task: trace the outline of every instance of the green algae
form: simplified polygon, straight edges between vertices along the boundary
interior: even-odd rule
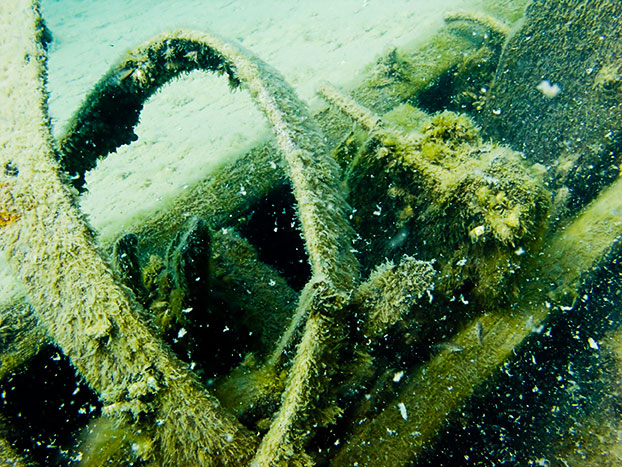
[[[428,118],[418,130],[408,133],[399,128],[382,125],[381,119],[367,111],[333,89],[324,86],[322,94],[372,133],[350,165],[346,177],[351,202],[357,209],[353,222],[359,233],[375,253],[364,265],[377,264],[384,257],[393,258],[405,252],[414,251],[423,259],[435,259],[441,272],[437,286],[449,294],[460,288],[466,280],[476,284],[474,295],[498,298],[498,291],[512,289],[508,280],[520,266],[521,254],[515,254],[518,248],[528,251],[547,221],[549,198],[546,188],[538,181],[534,170],[522,160],[520,155],[502,147],[483,143],[478,129],[468,117],[445,111]]]

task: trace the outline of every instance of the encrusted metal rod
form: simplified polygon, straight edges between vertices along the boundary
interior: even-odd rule
[[[289,464],[302,461],[301,447],[308,431],[303,425],[309,421],[309,414],[317,409],[319,395],[325,390],[319,382],[322,378],[327,378],[335,362],[328,362],[327,355],[336,341],[339,323],[343,319],[339,315],[348,300],[349,294],[358,279],[358,263],[354,256],[352,247],[353,231],[346,219],[348,209],[340,185],[339,169],[335,161],[326,153],[320,131],[312,123],[311,117],[298,115],[294,121],[283,120],[276,104],[273,111],[267,112],[268,117],[273,123],[279,144],[285,153],[306,247],[312,272],[312,278],[301,294],[297,315],[308,315],[304,332],[291,368],[279,410],[268,432],[264,437],[253,460],[253,465]],[[274,103],[290,109],[295,105],[290,95],[282,93],[282,87]]]
[[[336,107],[345,114],[362,126],[368,131],[373,131],[382,123],[381,118],[370,110],[363,106],[356,103],[353,99],[338,91],[334,86],[327,82],[320,83],[317,93],[321,96],[330,104]]]
[[[44,330],[37,324],[35,314],[32,306],[24,301],[19,301],[11,304],[0,311],[0,381],[13,370],[19,367],[26,361],[36,355],[40,348],[48,344],[48,340]]]
[[[209,35],[183,32],[163,36],[132,53],[128,59],[107,74],[91,94],[77,115],[70,131],[60,144],[65,167],[71,172],[75,170],[80,174],[94,163],[98,156],[132,139],[132,130],[145,99],[165,82],[182,72],[197,69],[227,72],[232,85],[243,84],[272,126],[279,147],[287,164],[287,170],[298,206],[298,214],[313,276],[307,292],[315,299],[303,302],[309,307],[307,324],[302,342],[315,342],[313,346],[300,345],[291,370],[281,409],[259,450],[257,463],[273,463],[288,451],[294,425],[302,413],[310,411],[312,368],[322,360],[323,343],[330,330],[324,326],[333,316],[315,316],[323,313],[334,314],[339,310],[323,303],[335,295],[346,296],[358,277],[358,265],[352,250],[353,232],[346,219],[348,208],[340,188],[338,165],[327,155],[322,135],[307,110],[278,74],[264,63],[233,45]],[[124,102],[129,108],[119,111],[118,102]],[[88,141],[95,149],[83,146]],[[108,124],[114,120],[114,131]]]
[[[363,423],[333,461],[334,465],[404,465],[411,462],[429,446],[449,414],[461,407],[479,385],[487,379],[511,357],[516,349],[553,313],[560,313],[562,307],[573,304],[581,280],[599,264],[622,235],[622,224],[615,208],[622,196],[622,178],[620,178],[564,228],[557,231],[540,254],[535,254],[529,266],[531,273],[523,280],[524,288],[517,309],[502,309],[478,317],[451,340],[461,351],[444,350],[423,366],[413,371],[395,401],[373,419]],[[395,406],[400,402],[406,409],[407,417]]]
[[[182,73],[197,69],[227,74],[232,86],[243,85],[271,124],[280,150],[287,163],[287,170],[298,205],[304,238],[314,274],[323,275],[340,283],[351,284],[356,272],[356,262],[350,246],[352,231],[345,219],[348,208],[338,188],[339,170],[337,164],[326,153],[322,135],[304,105],[276,71],[260,60],[237,46],[212,35],[194,32],[177,32],[163,35],[130,53],[126,59],[112,69],[98,82],[73,120],[66,134],[60,140],[61,165],[71,174],[78,174],[75,183],[80,187],[83,181],[84,172],[95,165],[97,158],[136,138],[133,131],[145,100],[164,84]]]
[[[201,463],[242,462],[253,450],[254,441],[234,420],[220,411],[218,404],[139,322],[134,303],[110,272],[109,266],[98,253],[89,228],[74,207],[68,190],[61,184],[53,158],[43,96],[44,52],[35,38],[34,24],[39,20],[35,4],[23,0],[0,11],[7,21],[15,11],[23,15],[10,23],[24,43],[3,48],[3,58],[22,79],[11,76],[6,94],[9,121],[27,136],[26,150],[17,150],[14,139],[3,144],[2,163],[9,168],[2,179],[3,245],[9,260],[25,283],[49,334],[105,402],[106,413],[141,420],[146,413],[160,421],[154,429],[155,444],[138,449],[143,459],[157,458],[172,463]],[[233,85],[242,82],[273,125],[277,141],[287,161],[314,279],[308,289],[314,291],[303,343],[313,341],[314,349],[300,346],[277,425],[269,433],[286,442],[292,427],[309,406],[313,387],[310,361],[318,365],[323,351],[320,338],[331,334],[323,322],[339,309],[331,307],[335,294],[343,294],[356,280],[357,264],[351,249],[352,231],[345,219],[348,208],[338,187],[338,166],[324,151],[322,137],[305,109],[282,79],[267,65],[233,45],[206,34],[178,33],[163,36],[137,51],[100,83],[76,118],[74,131],[61,142],[64,168],[76,167],[79,174],[94,161],[80,142],[105,148],[127,142],[139,111],[148,95],[179,72],[196,68],[227,72]],[[116,134],[108,132],[111,116],[119,122]],[[20,114],[16,96],[30,104]],[[15,57],[21,54],[32,58],[25,64]],[[283,453],[269,453],[267,458],[274,459]],[[4,131],[6,135],[15,136],[15,131]]]
[[[244,462],[253,451],[256,441],[235,419],[221,410],[217,401],[147,328],[139,321],[136,303],[117,282],[99,251],[87,225],[73,204],[69,190],[61,182],[51,146],[51,138],[45,103],[45,53],[38,38],[40,19],[37,2],[26,0],[4,1],[0,7],[0,22],[5,33],[0,48],[5,77],[1,84],[2,106],[0,163],[4,169],[0,177],[0,210],[3,219],[1,245],[16,273],[24,282],[39,319],[56,345],[64,352],[92,388],[100,394],[106,413],[134,422],[135,428],[151,438],[149,443],[137,445],[136,456],[171,465],[209,465]],[[144,423],[151,418],[158,423]]]

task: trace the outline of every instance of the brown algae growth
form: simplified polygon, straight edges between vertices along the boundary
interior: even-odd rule
[[[459,12],[446,15],[446,25],[426,44],[413,50],[392,50],[369,67],[358,85],[346,93],[326,83],[318,91],[329,104],[312,115],[276,70],[234,43],[207,33],[182,31],[164,34],[126,54],[93,88],[58,142],[51,135],[46,102],[46,30],[36,0],[11,0],[0,5],[0,24],[7,33],[0,44],[6,79],[2,80],[0,246],[24,288],[0,308],[0,460],[11,465],[300,465],[455,465],[479,463],[616,465],[619,461],[620,419],[608,422],[609,433],[597,429],[605,412],[612,415],[619,400],[619,321],[621,213],[617,139],[589,134],[590,143],[550,147],[548,154],[538,154],[538,138],[564,138],[557,125],[545,118],[542,133],[515,131],[520,96],[508,92],[511,85],[540,100],[530,104],[532,113],[556,111],[577,92],[595,109],[606,99],[616,117],[616,67],[600,59],[618,40],[604,38],[585,61],[593,64],[595,81],[558,73],[569,66],[563,53],[548,60],[554,75],[524,75],[519,57],[537,54],[541,35],[561,22],[585,29],[595,21],[578,0],[553,11],[532,2],[519,22],[515,4],[506,10],[497,1],[489,12]],[[271,124],[272,137],[196,184],[168,208],[113,239],[98,240],[76,205],[76,191],[86,189],[84,173],[121,145],[131,143],[144,102],[164,84],[195,69],[225,75],[232,88],[244,87]],[[56,389],[42,397],[24,390],[33,379]],[[565,40],[581,47],[581,36],[569,26]],[[67,427],[58,429],[52,405],[67,417]],[[572,119],[564,131],[574,139],[580,129]],[[602,0],[601,7],[620,14],[618,5]],[[616,123],[594,115],[600,129]],[[38,404],[46,415],[37,417],[27,408]],[[581,185],[590,167],[603,169]]]

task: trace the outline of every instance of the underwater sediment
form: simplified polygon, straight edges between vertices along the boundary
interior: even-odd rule
[[[516,8],[492,10],[501,20],[483,13],[453,12],[429,43],[414,50],[393,50],[378,59],[354,90],[341,91],[326,83],[318,91],[329,105],[312,115],[276,70],[234,43],[204,32],[168,32],[129,52],[93,88],[58,141],[51,136],[45,84],[47,31],[35,0],[13,0],[0,5],[0,23],[8,33],[0,43],[3,67],[0,161],[0,245],[24,289],[0,310],[1,459],[14,465],[81,463],[87,465],[471,465],[615,465],[619,461],[620,281],[621,189],[619,170],[617,69],[610,52],[619,49],[619,5],[602,0],[594,11],[578,0],[564,1],[558,9],[532,1],[518,22]],[[166,83],[195,69],[225,75],[232,88],[244,87],[274,129],[271,138],[195,185],[165,210],[114,238],[99,239],[76,205],[86,172],[119,146],[136,140],[133,130],[146,100]],[[39,380],[59,390],[40,401],[46,415],[37,419],[26,406],[37,406],[36,396],[22,389]],[[55,433],[49,406],[59,405],[70,426]],[[547,40],[566,51],[539,60]]]

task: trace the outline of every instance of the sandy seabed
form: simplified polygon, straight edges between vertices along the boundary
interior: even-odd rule
[[[129,50],[164,32],[179,29],[209,31],[238,42],[278,70],[313,109],[324,105],[315,93],[319,83],[325,81],[348,88],[385,50],[425,41],[441,24],[445,11],[479,7],[480,0],[316,0],[312,1],[294,0],[179,0],[42,0],[42,13],[54,39],[49,47],[48,70],[49,109],[55,137],[60,136],[69,120],[94,84]],[[246,91],[230,92],[225,78],[194,72],[167,85],[152,97],[144,108],[136,133],[139,139],[101,161],[87,176],[87,192],[81,196],[81,206],[95,229],[108,238],[123,232],[128,227],[157,210],[164,209],[171,199],[225,161],[244,153],[270,132],[267,122],[252,103]],[[3,290],[20,294],[0,258],[0,284]]]
[[[208,0],[165,1],[149,0],[43,0],[43,14],[54,38],[49,55],[50,111],[57,136],[95,82],[130,49],[165,31],[186,28],[213,32],[238,42],[281,72],[303,100],[314,107],[322,104],[314,94],[322,80],[342,87],[354,81],[377,56],[388,49],[423,40],[440,25],[443,13],[449,9],[465,8],[470,3],[463,0],[417,1],[348,0],[280,1]],[[120,232],[136,218],[148,214],[224,161],[243,153],[269,132],[267,124],[245,91],[230,93],[225,79],[197,72],[166,86],[149,100],[137,129],[138,141],[122,148],[102,162],[87,177],[89,192],[82,198],[82,206],[94,227],[103,233]]]

